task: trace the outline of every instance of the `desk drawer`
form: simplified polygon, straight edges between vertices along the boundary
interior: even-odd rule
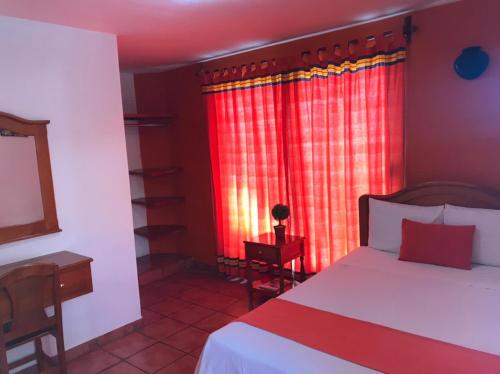
[[[267,246],[265,246],[253,243],[245,243],[245,252],[247,260],[254,260],[261,261],[269,263],[279,264],[279,249]]]
[[[66,267],[60,271],[61,295],[62,302],[63,301],[89,293],[93,291],[92,278],[91,273],[90,262]]]
[[[282,256],[283,256],[282,260],[284,264],[285,263],[289,262],[303,255],[302,248],[302,242],[295,242],[283,248]]]

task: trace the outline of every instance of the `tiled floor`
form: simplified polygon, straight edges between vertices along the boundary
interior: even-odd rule
[[[245,286],[229,282],[216,276],[182,273],[149,284],[140,288],[143,320],[145,325],[142,329],[105,345],[100,349],[84,355],[69,363],[68,370],[70,374],[139,374],[148,373],[171,374],[193,373],[200,353],[209,333],[218,329],[248,311]]]

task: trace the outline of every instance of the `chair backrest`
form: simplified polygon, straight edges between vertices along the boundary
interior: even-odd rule
[[[0,321],[6,343],[37,332],[48,331],[55,327],[60,320],[60,296],[59,267],[54,264],[32,264],[13,269],[0,277]],[[46,306],[54,306],[55,315],[49,317],[45,311]]]

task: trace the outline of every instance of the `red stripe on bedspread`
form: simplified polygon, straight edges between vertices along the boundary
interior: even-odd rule
[[[350,318],[279,299],[273,299],[253,311],[240,317],[239,321],[295,341],[309,347],[377,371],[393,373],[500,373],[500,356],[494,355],[401,331],[368,322]]]

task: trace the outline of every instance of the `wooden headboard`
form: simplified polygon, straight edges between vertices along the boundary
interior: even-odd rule
[[[456,182],[430,182],[406,188],[389,195],[364,195],[359,198],[360,246],[368,246],[369,222],[369,198],[397,203],[426,206],[449,204],[460,206],[477,208],[500,209],[500,191]]]

